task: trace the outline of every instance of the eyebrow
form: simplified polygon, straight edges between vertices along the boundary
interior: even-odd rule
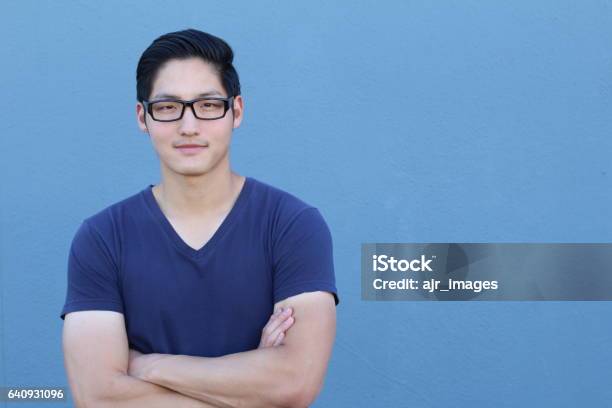
[[[165,93],[162,93],[155,95],[152,99],[166,98],[181,99],[180,97],[175,95]],[[222,96],[220,92],[214,91],[209,91],[207,92],[201,93],[196,96],[196,98],[202,97],[213,96]]]

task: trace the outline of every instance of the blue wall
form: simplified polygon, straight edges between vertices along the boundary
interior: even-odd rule
[[[612,332],[609,302],[363,302],[360,298],[360,243],[368,242],[612,242],[612,3],[608,1],[516,1],[256,2],[150,1],[109,1],[15,1],[3,3],[0,28],[3,47],[0,80],[1,171],[0,312],[1,383],[13,386],[65,386],[59,313],[65,297],[67,253],[72,236],[83,218],[159,180],[158,160],[147,136],[137,129],[135,115],[135,68],[141,52],[161,33],[192,27],[221,36],[234,47],[245,100],[245,122],[234,134],[231,159],[235,170],[290,191],[320,208],[333,233],[339,298],[337,339],[324,388],[314,407],[609,406]]]

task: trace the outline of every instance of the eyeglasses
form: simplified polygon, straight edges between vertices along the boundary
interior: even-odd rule
[[[143,105],[152,118],[157,121],[164,122],[170,122],[179,120],[183,117],[186,105],[190,107],[195,117],[202,120],[213,120],[223,118],[232,106],[234,97],[227,97],[229,98],[213,97],[200,98],[189,101],[172,99],[163,99],[152,101],[143,101]]]

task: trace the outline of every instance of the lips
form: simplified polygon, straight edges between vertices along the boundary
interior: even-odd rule
[[[208,147],[207,145],[191,144],[184,144],[182,145],[176,146],[177,150],[183,155],[190,156],[199,154],[201,152],[205,151]]]

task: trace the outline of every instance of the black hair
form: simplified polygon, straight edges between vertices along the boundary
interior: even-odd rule
[[[187,59],[193,57],[198,57],[211,64],[217,70],[228,97],[240,95],[240,89],[239,76],[232,63],[234,55],[230,46],[222,39],[211,34],[190,28],[185,30],[168,33],[157,38],[152,43],[143,53],[138,63],[136,74],[137,84],[137,100],[141,102],[148,99],[152,91],[154,81],[159,70],[163,64],[172,59]]]

